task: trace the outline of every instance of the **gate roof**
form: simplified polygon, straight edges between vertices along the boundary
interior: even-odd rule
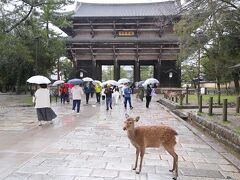
[[[163,2],[143,3],[119,4],[110,4],[88,3],[84,3],[82,2],[78,3],[77,9],[75,13],[72,17],[134,17],[145,16],[143,17],[150,16],[165,16],[176,15],[178,12],[178,8],[174,1],[167,1]]]

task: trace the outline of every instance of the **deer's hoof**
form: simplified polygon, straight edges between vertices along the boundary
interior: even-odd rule
[[[174,177],[171,179],[176,180],[177,180],[177,177]]]
[[[136,171],[136,174],[140,174],[140,172],[138,171]]]
[[[136,170],[136,168],[131,169],[134,170]]]
[[[173,168],[172,170],[168,170],[171,172],[175,171],[174,170]]]

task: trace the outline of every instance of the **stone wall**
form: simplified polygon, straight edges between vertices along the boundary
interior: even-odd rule
[[[188,116],[188,120],[195,124],[211,135],[216,138],[221,142],[228,146],[229,147],[233,148],[236,152],[240,152],[240,136],[234,132],[213,122],[208,121],[203,118],[192,113],[189,113]]]

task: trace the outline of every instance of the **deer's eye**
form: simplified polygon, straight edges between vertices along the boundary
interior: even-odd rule
[[[129,124],[132,124],[132,122],[129,122]]]

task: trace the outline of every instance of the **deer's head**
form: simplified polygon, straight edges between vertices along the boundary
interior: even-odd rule
[[[125,114],[126,120],[124,122],[123,130],[129,130],[134,129],[134,123],[138,121],[140,118],[138,115],[136,118],[133,118],[131,117],[127,114]]]

